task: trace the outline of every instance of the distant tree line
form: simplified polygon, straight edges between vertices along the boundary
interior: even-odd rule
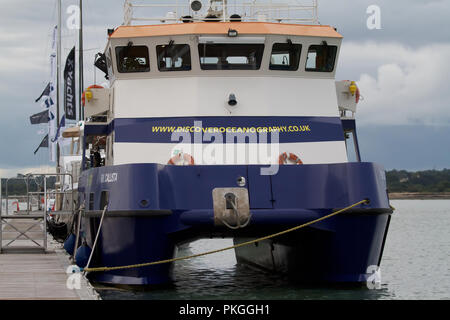
[[[403,170],[392,170],[386,172],[387,182],[389,192],[423,192],[427,193],[450,192],[450,169],[445,169],[443,170],[431,170],[414,172],[410,172]],[[8,195],[26,195],[26,180],[22,179],[25,177],[19,175],[17,178],[8,180]],[[43,189],[43,177],[37,177],[29,179],[29,191],[36,192],[41,188]],[[54,189],[56,178],[50,176],[47,180],[48,189]],[[5,195],[6,179],[2,179],[2,194]]]
[[[387,171],[386,173],[388,189],[389,192],[410,192],[431,193],[450,192],[450,169],[445,169],[443,170],[431,170],[414,172],[410,172],[403,170],[398,171],[398,170]]]
[[[6,193],[6,184],[8,184],[8,195],[27,195],[27,182],[26,178],[22,175],[18,175],[16,178],[12,178],[7,181],[7,179],[1,179],[2,190],[1,191],[4,197]],[[44,180],[42,176],[35,176],[37,177],[30,178],[28,182],[28,191],[33,192],[43,191],[44,184]],[[47,189],[54,189],[55,187],[56,177],[47,177]]]

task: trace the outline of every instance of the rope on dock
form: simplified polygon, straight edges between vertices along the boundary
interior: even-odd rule
[[[290,233],[327,219],[345,212],[359,205],[364,204],[370,204],[370,199],[364,199],[354,204],[342,209],[325,216],[317,219],[295,227],[273,234],[260,238],[245,242],[239,244],[224,248],[193,255],[182,257],[175,258],[153,262],[129,265],[123,266],[109,267],[85,268],[80,271],[88,272],[101,272],[119,270],[129,269],[164,264],[184,260],[190,259],[213,254],[237,248],[250,245],[261,241],[271,239],[285,234]]]

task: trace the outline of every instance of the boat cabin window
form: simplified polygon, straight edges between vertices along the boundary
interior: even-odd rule
[[[319,45],[311,45],[308,51],[306,67],[306,71],[321,72],[332,72],[334,69],[335,60],[337,51],[337,46]]]
[[[185,44],[170,44],[166,45],[159,45],[156,47],[158,60],[158,67],[160,71],[187,71],[191,70],[191,58],[190,49],[189,45]]]
[[[273,45],[270,63],[269,70],[276,70],[297,71],[299,66],[300,57],[302,45],[298,44],[292,44],[292,42],[287,43],[276,43]]]
[[[149,54],[147,46],[137,46],[130,45],[126,46],[119,46],[115,48],[116,52],[117,60],[117,68],[120,73],[146,72],[150,71]]]
[[[104,210],[105,206],[107,206],[109,203],[109,191],[103,191],[101,192],[100,203],[100,210]]]
[[[259,70],[260,68],[264,50],[264,44],[227,44],[205,43],[198,46],[200,59],[201,68],[204,70]]]

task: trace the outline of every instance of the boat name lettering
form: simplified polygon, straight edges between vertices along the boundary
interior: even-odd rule
[[[118,173],[106,173],[101,175],[101,183],[112,183],[117,181],[118,179]]]

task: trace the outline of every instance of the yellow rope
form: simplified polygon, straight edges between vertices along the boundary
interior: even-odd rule
[[[209,255],[225,251],[245,246],[258,242],[280,236],[300,229],[324,220],[332,217],[342,213],[351,209],[361,204],[365,203],[369,203],[369,199],[365,199],[345,208],[325,216],[309,222],[284,231],[280,232],[260,238],[228,247],[220,249],[202,253],[189,256],[175,258],[153,262],[123,266],[111,267],[85,268],[83,271],[90,272],[101,272],[127,269],[143,267],[162,264],[178,261],[190,259],[207,255]]]

